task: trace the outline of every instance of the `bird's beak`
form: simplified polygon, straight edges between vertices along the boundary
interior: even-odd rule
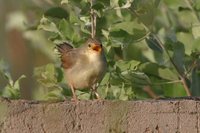
[[[95,43],[92,47],[93,50],[99,52],[103,51],[102,50],[102,49],[101,45],[97,45]]]

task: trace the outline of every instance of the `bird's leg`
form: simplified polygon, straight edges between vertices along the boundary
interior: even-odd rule
[[[73,85],[70,85],[71,90],[73,95],[73,98],[70,100],[77,102],[78,101],[77,97],[75,93],[75,89],[74,89]]]
[[[90,96],[90,99],[94,99],[94,92],[92,86],[90,90],[91,90]]]
[[[92,93],[93,91],[92,95],[94,93],[97,99],[100,100],[101,99],[98,93],[97,92],[97,84],[96,84],[92,86]]]
[[[95,94],[97,99],[100,100],[101,99],[98,93],[96,91],[94,92]]]

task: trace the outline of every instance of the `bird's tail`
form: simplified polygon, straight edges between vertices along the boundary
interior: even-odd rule
[[[63,53],[65,53],[71,50],[72,48],[73,50],[73,46],[66,42],[64,42],[64,43],[56,45],[57,50],[62,54]]]
[[[64,43],[56,45],[56,48],[60,54],[61,61],[62,65],[61,64],[62,67],[67,69],[68,68],[70,67],[73,62],[72,61],[68,56],[69,56],[68,52],[69,52],[73,49],[72,45],[68,44],[70,43],[65,42]]]

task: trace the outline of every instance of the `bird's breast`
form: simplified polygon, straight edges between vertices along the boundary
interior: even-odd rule
[[[86,56],[83,58],[77,61],[77,62],[71,69],[67,69],[66,71],[66,75],[68,82],[68,84],[72,84],[75,88],[86,88],[90,87],[94,84],[100,81],[103,77],[105,73],[106,67],[106,62],[104,57],[100,55],[89,55],[91,56]]]

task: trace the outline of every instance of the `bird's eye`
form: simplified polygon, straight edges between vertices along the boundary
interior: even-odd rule
[[[89,44],[88,47],[91,47],[91,44]]]

